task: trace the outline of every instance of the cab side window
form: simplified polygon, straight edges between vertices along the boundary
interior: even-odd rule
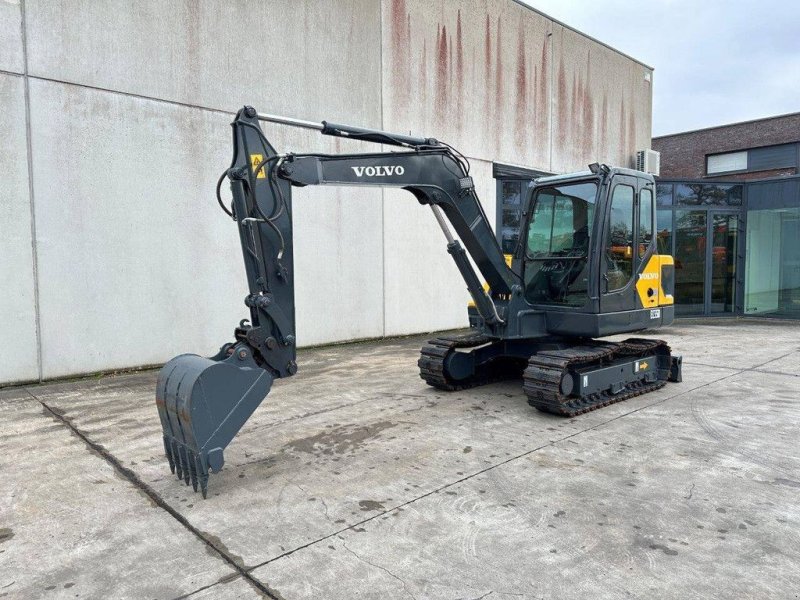
[[[633,253],[634,195],[634,188],[627,185],[617,185],[614,189],[612,198],[610,216],[606,233],[605,259],[607,263],[607,269],[606,273],[609,292],[625,287],[632,277],[634,257]]]

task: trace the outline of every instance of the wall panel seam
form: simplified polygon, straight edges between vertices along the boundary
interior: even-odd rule
[[[23,53],[23,71],[26,136],[26,151],[28,179],[32,264],[32,269],[34,300],[34,315],[37,370],[38,381],[42,383],[43,379],[41,320],[39,287],[39,278],[34,188],[32,152],[31,110],[30,103],[30,82],[28,74],[27,34],[26,19],[26,1],[22,0],[20,4],[22,53]]]
[[[381,263],[382,321],[382,336],[386,337],[386,314],[387,310],[386,287],[386,257],[385,234],[386,227],[385,216],[385,206],[386,200],[385,193],[385,189],[381,187]],[[379,92],[380,112],[380,128],[385,131],[384,112],[384,54],[383,50],[385,41],[384,37],[383,20],[383,11],[384,1],[382,0],[380,6],[378,13],[380,36],[380,88]]]
[[[186,108],[191,108],[221,114],[235,116],[236,111],[232,111],[190,103],[156,97],[97,86],[90,85],[67,80],[42,76],[32,75],[26,73],[25,78],[51,83],[55,83],[77,87],[90,90],[115,94],[137,99],[151,101]]]
[[[22,76],[28,80],[32,80],[71,86],[89,90],[114,94],[141,100],[145,100],[177,107],[193,109],[224,115],[235,116],[236,110],[231,111],[197,104],[177,101],[151,96],[85,84],[67,80],[34,75],[27,74],[23,75],[16,74],[12,72],[7,73],[11,75]],[[492,162],[497,157],[491,156],[476,156],[464,153],[470,159]],[[381,90],[381,96],[380,103],[381,113],[383,112],[383,90]],[[542,169],[537,165],[525,167],[543,170],[551,170],[549,169]],[[0,70],[0,74],[6,72]],[[383,118],[381,115],[381,122]]]

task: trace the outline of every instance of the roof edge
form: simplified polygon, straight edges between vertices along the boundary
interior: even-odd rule
[[[796,116],[800,116],[800,112],[793,112],[776,115],[752,119],[725,124],[712,126],[674,133],[657,136],[654,136],[650,139],[654,140],[701,132],[706,131],[731,127],[764,121]]]
[[[645,63],[594,37],[589,35],[582,31],[559,20],[528,4],[523,0],[511,0],[515,3],[523,7],[544,17],[549,20],[586,38],[605,47],[618,54],[654,72],[655,68]]]

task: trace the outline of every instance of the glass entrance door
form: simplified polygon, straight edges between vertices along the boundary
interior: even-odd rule
[[[705,315],[706,280],[707,210],[676,210],[674,223],[675,295],[675,310],[677,315]]]
[[[733,213],[717,212],[711,211],[709,215],[709,234],[708,238],[711,242],[707,249],[707,262],[710,266],[710,284],[708,288],[709,295],[707,307],[707,314],[715,315],[732,314],[735,308],[736,292],[736,263],[738,236],[738,215]]]
[[[734,314],[736,298],[736,264],[739,220],[738,213],[716,211],[676,210],[674,224],[676,280],[675,284],[676,314],[686,316],[700,316]]]

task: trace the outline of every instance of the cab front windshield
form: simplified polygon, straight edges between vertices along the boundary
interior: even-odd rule
[[[533,199],[533,210],[527,234],[525,278],[525,298],[531,303],[563,304],[573,306],[583,305],[587,299],[588,289],[588,263],[589,241],[591,237],[597,188],[597,183],[593,181],[583,181],[543,187],[537,190]]]

